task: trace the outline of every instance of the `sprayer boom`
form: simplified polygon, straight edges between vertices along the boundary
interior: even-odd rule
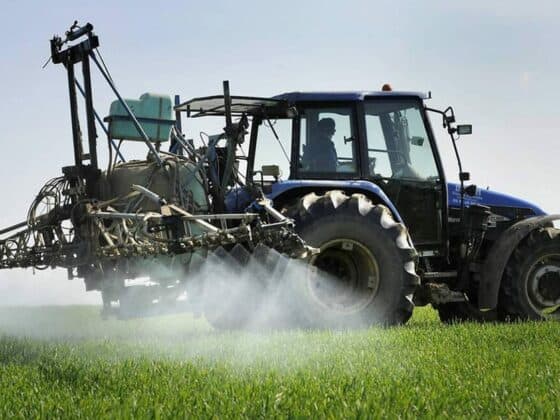
[[[258,213],[193,215],[180,206],[166,203],[165,199],[145,187],[134,185],[129,199],[141,195],[161,206],[160,210],[141,213],[120,212],[111,207],[110,203],[99,202],[73,206],[65,205],[55,208],[49,212],[0,231],[0,268],[33,268],[62,267],[70,269],[81,266],[101,264],[120,258],[171,256],[205,250],[209,250],[234,244],[244,244],[251,248],[261,243],[293,257],[304,257],[311,250],[292,230],[293,222],[282,215],[265,203],[261,203],[265,213],[274,218],[273,222],[263,222]],[[79,230],[68,227],[79,220]],[[211,221],[218,222],[222,227],[214,226]],[[234,223],[235,227],[225,227]],[[64,183],[63,178],[57,181]]]

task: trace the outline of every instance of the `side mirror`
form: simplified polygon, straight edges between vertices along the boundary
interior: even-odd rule
[[[471,135],[472,133],[472,125],[470,124],[464,124],[462,125],[457,125],[456,130],[457,134],[460,135]]]
[[[280,170],[278,165],[263,165],[262,168],[262,175],[265,176],[269,176],[273,177],[277,179],[280,175]]]
[[[418,146],[422,146],[424,142],[424,138],[419,136],[413,136],[412,138],[411,136],[410,143],[413,145]]]

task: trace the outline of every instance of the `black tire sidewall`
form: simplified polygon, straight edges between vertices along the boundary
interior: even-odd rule
[[[528,289],[530,280],[529,276],[534,265],[537,260],[547,255],[553,254],[560,255],[560,250],[558,242],[552,241],[547,241],[532,249],[520,263],[518,269],[519,277],[517,281],[513,281],[512,288],[521,308],[523,314],[520,314],[522,318],[537,320],[542,320],[543,316],[536,310],[530,302],[529,293]]]
[[[302,292],[304,311],[309,319],[319,320],[327,323],[331,326],[355,326],[377,324],[394,324],[394,313],[400,305],[405,284],[406,276],[403,259],[396,244],[396,236],[394,231],[385,228],[381,225],[377,214],[372,211],[365,216],[361,216],[356,209],[346,207],[331,214],[313,217],[311,222],[301,224],[298,230],[300,235],[309,245],[320,248],[323,244],[336,239],[348,239],[359,243],[367,248],[373,254],[379,270],[379,284],[374,298],[366,307],[354,313],[332,313],[311,297],[307,278],[299,281]]]

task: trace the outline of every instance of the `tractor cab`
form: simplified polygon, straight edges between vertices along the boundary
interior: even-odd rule
[[[285,118],[264,118],[256,116],[253,120],[247,177],[255,182],[263,182],[273,198],[281,199],[292,188],[300,188],[305,184],[326,188],[341,187],[350,192],[366,187],[371,193],[371,199],[380,204],[380,197],[385,196],[393,211],[407,226],[418,249],[429,249],[437,253],[442,252],[447,191],[442,167],[423,102],[427,95],[413,92],[381,92],[302,93],[296,92],[279,95],[272,99],[284,101],[297,112]]]

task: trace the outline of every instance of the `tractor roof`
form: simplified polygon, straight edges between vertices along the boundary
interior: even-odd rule
[[[287,117],[291,115],[289,107],[300,102],[337,102],[362,101],[368,97],[415,97],[421,99],[428,99],[430,95],[422,92],[386,91],[356,91],[352,92],[291,92],[267,98],[240,96],[231,96],[231,109],[232,115],[265,115],[269,117]],[[175,111],[185,111],[189,117],[212,116],[220,116],[225,114],[225,104],[223,95],[194,98],[174,107]]]
[[[368,97],[417,97],[421,99],[428,99],[430,95],[423,92],[393,91],[348,91],[346,92],[294,92],[284,93],[273,97],[273,99],[285,100],[291,103],[301,102],[330,101],[361,101]]]
[[[253,115],[265,114],[269,116],[282,116],[287,115],[288,109],[288,102],[280,99],[239,96],[231,96],[231,111],[232,115],[240,115],[244,114]],[[174,107],[175,111],[185,111],[189,117],[212,116],[220,116],[225,114],[225,100],[223,95],[217,95],[213,96],[195,98]]]

